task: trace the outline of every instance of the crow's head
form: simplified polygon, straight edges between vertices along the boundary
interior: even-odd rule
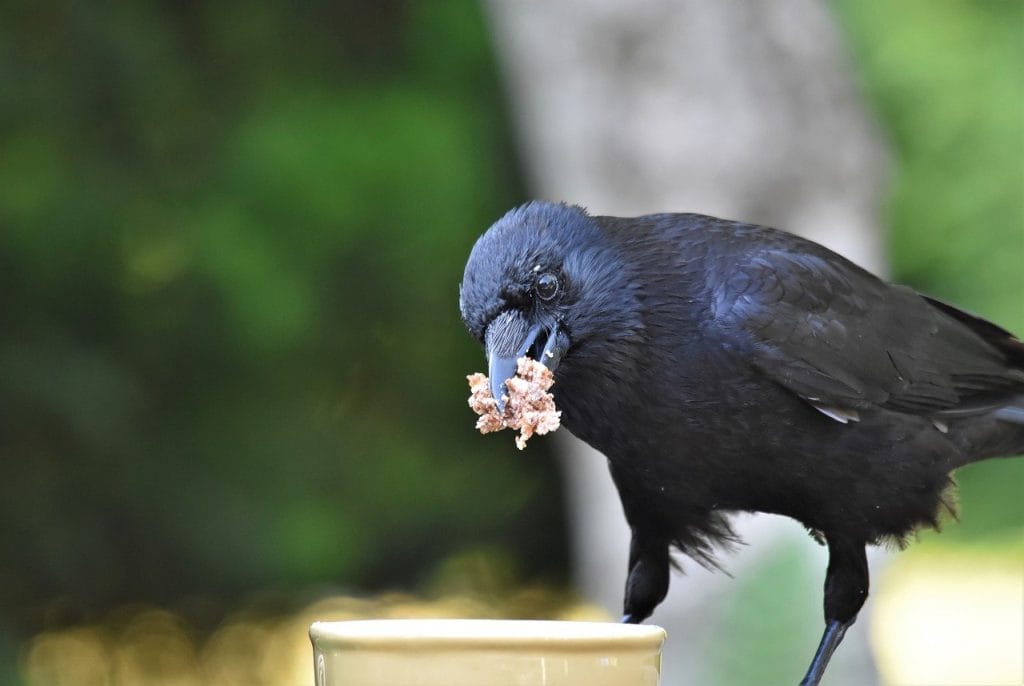
[[[500,401],[505,381],[515,374],[517,357],[528,354],[554,370],[561,362],[577,364],[590,355],[605,359],[616,341],[632,336],[641,328],[635,283],[608,235],[597,222],[579,207],[549,203],[533,202],[511,210],[478,239],[469,257],[460,290],[460,312],[468,329],[485,347],[492,393]]]

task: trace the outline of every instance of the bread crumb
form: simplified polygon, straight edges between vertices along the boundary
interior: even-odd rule
[[[517,375],[506,381],[505,386],[508,394],[503,414],[498,412],[497,403],[491,393],[489,379],[485,374],[477,373],[466,376],[472,394],[467,403],[479,416],[475,427],[483,434],[499,431],[505,428],[518,429],[521,433],[514,439],[518,449],[524,449],[529,438],[535,434],[542,435],[556,430],[560,425],[560,411],[556,410],[553,396],[548,390],[554,382],[552,370],[525,355],[517,360]]]

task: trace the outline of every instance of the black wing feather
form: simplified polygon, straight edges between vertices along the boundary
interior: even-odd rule
[[[1020,346],[1008,333],[986,321],[924,297],[908,288],[886,283],[833,252],[791,236],[792,246],[768,245],[739,259],[729,277],[718,284],[714,297],[716,322],[747,340],[752,364],[761,372],[816,406],[856,411],[874,407],[940,418],[978,414],[1003,406],[1024,389],[1024,372],[1008,364],[1008,354],[994,342],[1001,337]]]

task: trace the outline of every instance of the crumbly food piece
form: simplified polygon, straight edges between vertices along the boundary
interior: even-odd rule
[[[555,430],[560,426],[560,411],[556,410],[553,396],[548,390],[554,382],[553,373],[544,365],[524,355],[517,360],[517,374],[504,383],[508,394],[503,414],[498,412],[497,403],[491,393],[489,379],[485,374],[477,373],[466,376],[472,393],[467,403],[479,416],[475,427],[483,434],[501,430],[505,428],[518,429],[520,433],[515,440],[517,448],[521,450],[525,448],[527,440],[534,434],[542,435]]]

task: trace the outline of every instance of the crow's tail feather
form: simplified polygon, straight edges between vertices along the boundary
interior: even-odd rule
[[[955,439],[960,446],[963,459],[960,466],[989,458],[1024,456],[1024,396],[1019,396],[1010,403],[988,414],[964,420],[957,425]]]
[[[1001,408],[994,413],[994,417],[1001,421],[1013,424],[1024,425],[1024,398],[1020,398],[1017,403]]]

